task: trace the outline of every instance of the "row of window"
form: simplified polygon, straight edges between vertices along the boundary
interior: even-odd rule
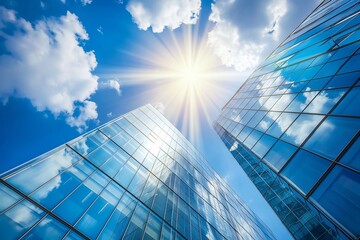
[[[20,236],[34,226],[42,225],[41,219],[49,211],[62,219],[68,226],[72,226],[90,238],[117,238],[121,236],[136,239],[140,237],[158,240],[164,229],[164,225],[181,239],[181,235],[188,239],[200,239],[201,234],[203,238],[218,239],[224,238],[219,232],[229,239],[234,239],[242,236],[248,238],[269,238],[270,233],[252,214],[247,208],[242,205],[233,193],[222,187],[224,183],[218,182],[215,175],[211,178],[215,180],[211,185],[208,180],[212,173],[211,169],[204,166],[199,170],[191,166],[196,150],[189,148],[190,152],[180,150],[189,144],[176,133],[164,134],[158,124],[141,116],[148,123],[140,123],[138,110],[71,143],[67,146],[50,155],[32,162],[28,165],[4,178],[7,182],[43,206],[47,210],[36,221],[27,225],[23,232],[16,232],[16,227],[11,232]],[[13,206],[8,205],[0,217],[10,213]],[[205,179],[202,172],[204,168],[208,168]],[[198,164],[204,160],[198,156]],[[6,221],[10,222],[15,220],[7,217]],[[159,121],[161,125],[165,121]]]
[[[336,238],[336,234],[340,234],[341,238],[348,239],[344,235],[337,231],[333,225],[325,219],[321,219],[317,212],[312,206],[307,204],[305,200],[290,188],[289,188],[285,182],[274,173],[265,165],[260,163],[260,159],[258,158],[238,143],[218,125],[216,129],[226,145],[253,182],[292,234],[299,239],[316,239],[321,236],[323,237],[331,235],[333,239]],[[321,201],[328,201],[333,198],[335,203],[340,196],[344,196],[344,190],[339,190],[343,193],[334,193],[331,185],[335,183],[329,183],[336,178],[340,178],[337,181],[343,178],[338,175],[338,171],[334,170],[329,177],[320,186],[311,197],[313,203],[317,204]],[[328,204],[327,210],[336,212],[340,220],[346,218],[354,220],[359,213],[358,208],[355,204],[352,199],[358,199],[358,195],[354,189],[351,194],[347,198],[341,197],[341,202],[336,203],[347,207],[338,208],[334,205]],[[320,166],[308,167],[306,172],[301,170],[303,160],[312,164],[319,165],[313,162],[314,156],[304,151],[300,153],[298,165],[296,169],[292,169],[288,172],[294,176],[302,172],[307,174],[298,179],[300,185],[304,186],[312,180],[314,173]],[[336,169],[341,168],[349,174],[351,171],[337,165]],[[355,220],[350,227],[355,228],[359,220]],[[313,197],[321,194],[322,198],[316,197],[316,202]],[[348,186],[357,188],[358,184]],[[350,214],[351,209],[355,211]],[[336,183],[338,186],[343,183]],[[350,189],[345,190],[345,192],[349,191]]]

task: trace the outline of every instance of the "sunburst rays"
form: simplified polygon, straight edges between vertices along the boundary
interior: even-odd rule
[[[220,113],[219,105],[224,104],[224,96],[229,98],[234,91],[232,87],[227,87],[228,83],[235,81],[239,82],[240,73],[223,66],[207,45],[207,26],[204,31],[199,31],[199,25],[189,26],[185,25],[174,31],[167,31],[160,34],[149,34],[149,38],[146,39],[146,47],[143,43],[134,45],[134,50],[123,52],[134,60],[136,67],[117,67],[110,70],[109,75],[118,79],[123,86],[141,84],[149,86],[144,91],[137,93],[138,97],[146,96],[151,103],[162,102],[165,106],[165,115],[174,123],[179,127],[181,132],[187,136],[194,143],[199,142],[201,134],[201,124],[212,124],[216,115]]]

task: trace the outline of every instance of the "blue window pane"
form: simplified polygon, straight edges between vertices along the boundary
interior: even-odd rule
[[[248,124],[248,126],[254,128],[266,114],[266,111],[260,111],[256,113],[253,117]]]
[[[339,104],[335,109],[333,112],[335,114],[347,115],[352,116],[360,116],[360,88],[358,87],[356,87],[351,90]]]
[[[162,228],[161,239],[162,240],[175,240],[175,233],[174,231],[168,224],[164,223]]]
[[[84,233],[92,239],[95,239],[98,234],[114,209],[122,195],[124,191],[116,184],[110,183],[106,188],[96,200],[82,217],[75,227],[79,229],[80,231]]]
[[[313,92],[309,92],[299,93],[298,95],[286,109],[285,111],[296,112],[301,112],[307,105],[316,95],[319,92],[315,91]]]
[[[140,145],[136,140],[132,139],[130,140],[123,146],[122,146],[124,150],[128,152],[131,155],[133,155],[135,151]]]
[[[272,108],[271,110],[274,111],[283,111],[290,103],[295,97],[298,94],[284,94]]]
[[[107,140],[106,136],[99,131],[97,131],[95,132],[90,134],[78,141],[73,144],[72,145],[73,148],[78,152],[83,155],[86,155],[91,152]]]
[[[146,170],[142,165],[134,176],[130,184],[127,188],[128,191],[131,192],[134,196],[139,197],[141,193],[149,175],[149,171],[147,170]]]
[[[305,90],[305,91],[309,91],[322,90],[325,85],[329,80],[331,78],[327,77],[329,78],[324,78],[312,80],[306,85]]]
[[[131,158],[126,162],[126,163],[121,169],[115,177],[115,180],[119,183],[124,187],[127,188],[133,177],[137,171],[140,165],[138,162]]]
[[[69,167],[80,159],[80,156],[73,151],[68,148],[64,148],[43,160],[39,161],[25,169],[9,177],[9,178],[5,180],[26,194],[28,194],[49,180],[57,175],[62,171]]]
[[[311,196],[312,201],[316,202],[337,221],[341,222],[342,225],[355,235],[355,239],[360,237],[360,204],[359,206],[360,198],[360,174],[354,172],[340,166],[336,166],[329,174]]]
[[[121,168],[125,163],[129,157],[129,156],[126,152],[121,149],[118,150],[120,151],[118,151],[105,162],[100,168],[107,174],[112,177],[113,177],[118,173]]]
[[[190,212],[189,206],[180,198],[179,197],[177,216],[177,222],[176,227],[180,233],[181,233],[189,239],[190,237],[190,223],[189,218]]]
[[[154,199],[152,210],[156,212],[159,216],[163,217],[165,212],[166,203],[168,190],[167,186],[159,182]]]
[[[276,141],[276,139],[268,135],[264,134],[262,137],[256,144],[252,149],[261,159],[274,144]]]
[[[328,113],[331,109],[339,100],[342,97],[346,90],[342,89],[338,90],[325,90],[320,92],[307,107],[304,111],[304,112],[311,113],[319,113],[324,114]]]
[[[17,239],[29,229],[44,216],[44,212],[39,208],[29,202],[24,200],[7,211],[0,216],[0,236],[4,239]]]
[[[68,240],[83,240],[83,237],[82,237],[73,231],[72,231],[63,239]]]
[[[319,77],[330,76],[336,73],[345,61],[347,59],[342,59],[335,61],[326,63],[322,68],[316,75],[316,77]]]
[[[339,75],[335,76],[326,86],[326,88],[331,89],[331,88],[350,87],[355,83],[360,75],[359,71],[355,73],[354,73]]]
[[[141,199],[143,203],[144,203],[149,207],[151,207],[155,193],[158,182],[157,178],[154,175],[150,174],[145,186],[141,195]]]
[[[140,163],[142,163],[144,160],[148,152],[143,146],[140,146],[135,152],[132,156]]]
[[[87,159],[95,165],[98,166],[102,165],[111,155],[119,149],[117,145],[114,142],[110,141],[109,141],[104,144],[104,145],[97,149],[89,155],[88,154]]]
[[[282,113],[276,120],[272,125],[267,131],[267,133],[275,137],[280,137],[292,123],[298,115],[299,114],[289,113]]]
[[[280,113],[276,112],[268,112],[268,113],[260,122],[257,126],[256,129],[259,129],[257,130],[261,131],[265,132],[278,117],[279,117]],[[240,138],[239,139],[240,141]]]
[[[354,55],[356,56],[352,56],[348,62],[346,62],[346,64],[340,69],[339,73],[351,72],[359,70],[358,65],[359,67],[360,59],[360,55]]]
[[[315,152],[331,159],[336,159],[339,154],[358,131],[360,127],[360,121],[357,119],[341,117],[335,117],[331,116],[326,119],[309,139],[304,146],[305,148]]]
[[[120,239],[124,232],[132,214],[136,205],[136,201],[130,194],[126,193],[125,193],[121,199],[118,205],[109,220],[106,224],[99,237],[99,239],[107,240],[108,239]]]
[[[100,129],[103,132],[109,137],[110,137],[110,138],[114,136],[119,132],[121,131],[121,128],[115,123],[111,123],[113,124],[110,124]]]
[[[290,181],[300,190],[305,194],[310,190],[319,179],[329,166],[330,166],[331,162],[317,156],[306,151],[300,150],[293,158],[287,166],[281,171],[281,175],[288,179]]]
[[[162,223],[161,219],[154,214],[152,213],[150,213],[149,217],[145,230],[143,240],[156,240],[160,239],[160,235],[161,231]]]
[[[51,209],[56,205],[69,194],[89,176],[95,169],[91,164],[84,160],[78,163],[71,168],[63,172],[59,175],[48,182],[35,191],[31,196],[34,199],[49,209]]]
[[[240,133],[238,136],[238,138],[240,141],[244,141],[246,137],[249,137],[247,136],[251,133],[252,129],[247,127],[245,127]]]
[[[258,131],[254,130],[253,130],[249,136],[248,136],[244,142],[244,143],[247,147],[251,149],[254,145],[260,138],[260,137],[264,134]]]
[[[323,116],[319,115],[313,115],[303,114],[298,117],[282,136],[281,139],[289,142],[296,145],[301,145],[303,142],[309,135],[319,123],[323,118]]]
[[[121,131],[119,134],[112,138],[113,141],[120,146],[124,146],[126,143],[127,142],[131,139],[131,136],[127,133],[125,131]]]
[[[346,153],[340,160],[341,163],[346,165],[352,168],[356,169],[360,171],[360,140],[359,136],[355,142],[354,142],[350,148]]]
[[[52,217],[51,216],[47,216],[47,217],[37,224],[35,228],[34,228],[28,233],[24,236],[24,239],[30,240],[31,239],[35,240],[42,239],[62,239],[64,235],[68,232],[69,229],[64,225],[56,220]]]
[[[296,151],[296,147],[293,146],[282,141],[278,141],[273,147],[266,155],[264,158],[264,160],[271,164],[278,172],[294,153]]]
[[[96,198],[108,180],[103,178],[99,173],[95,173],[81,185],[63,202],[56,208],[55,208],[54,212],[71,224],[74,224],[75,222],[84,212]],[[68,209],[72,209],[69,213]]]
[[[124,237],[126,239],[141,239],[143,232],[148,216],[149,212],[142,204],[138,203],[125,234]]]
[[[0,184],[0,199],[1,197],[0,204],[0,212],[1,212],[22,198],[16,193],[11,190],[7,187],[2,184]]]

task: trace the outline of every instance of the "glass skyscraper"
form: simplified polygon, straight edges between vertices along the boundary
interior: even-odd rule
[[[253,73],[225,106],[215,125],[216,130],[234,157],[244,170],[293,236],[297,239],[360,239],[360,141],[359,137],[360,119],[360,4],[359,0],[328,0],[322,2],[295,30]]]
[[[270,231],[214,171],[178,130],[173,126],[152,106],[147,105],[118,118],[72,141],[2,175],[0,185],[0,239],[185,239],[275,239]]]

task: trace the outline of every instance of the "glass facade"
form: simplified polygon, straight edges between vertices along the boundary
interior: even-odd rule
[[[188,141],[156,110],[152,106],[147,105],[118,118],[25,164],[2,175],[0,182],[0,235],[2,239],[186,239],[274,239],[270,230],[266,227],[213,170]]]
[[[215,129],[233,155],[285,225],[296,239],[360,239],[360,147],[359,143],[360,111],[360,2],[356,0],[326,0],[321,3],[269,57],[257,68],[225,106],[215,125]]]

